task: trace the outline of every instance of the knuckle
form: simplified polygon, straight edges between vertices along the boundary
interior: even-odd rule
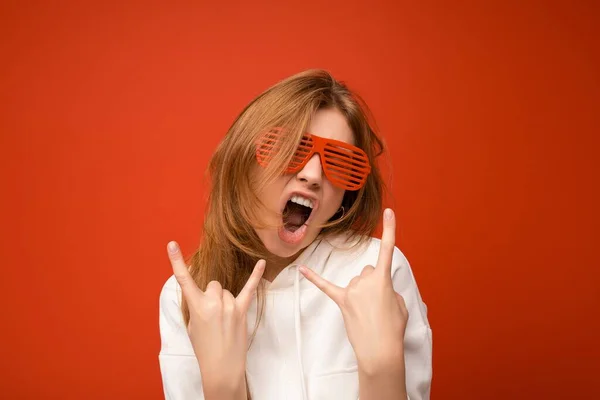
[[[226,314],[233,314],[233,313],[235,309],[235,305],[231,302],[225,302],[223,306],[223,313]]]
[[[358,276],[356,276],[350,280],[348,287],[351,288],[355,288],[358,284],[360,281],[360,277]]]
[[[315,280],[314,283],[318,288],[322,290],[326,290],[329,288],[327,284],[324,280]]]
[[[366,265],[361,272],[361,275],[364,276],[365,276],[371,273],[374,269],[374,267],[370,265]]]
[[[354,297],[359,295],[359,289],[357,285],[351,285],[353,286],[348,286],[346,293],[346,298],[349,299],[354,298]]]
[[[187,281],[190,276],[188,271],[186,270],[187,271],[175,270],[177,271],[173,271],[173,275],[175,275],[175,279],[177,279],[177,282],[186,281]]]
[[[226,304],[232,303],[235,301],[235,297],[233,295],[229,290],[225,289],[223,289],[223,303]]]
[[[381,248],[385,251],[390,252],[388,251],[393,251],[393,249],[395,245],[393,239],[390,238],[383,241],[382,240]]]
[[[223,308],[224,312],[228,313],[232,313],[235,308],[235,298],[229,290],[225,289],[223,291]]]
[[[402,310],[408,312],[408,311],[405,300],[404,299],[401,295],[397,294],[396,298],[397,296],[398,303]]]
[[[206,315],[207,316],[211,316],[216,315],[220,313],[223,307],[220,300],[215,298],[206,301],[202,310],[202,314]]]
[[[183,273],[176,273],[174,274],[177,282],[182,286],[187,283],[188,279],[188,278],[187,274]]]
[[[215,288],[221,288],[221,284],[217,281],[215,280],[213,280],[209,282],[207,286],[209,286]]]

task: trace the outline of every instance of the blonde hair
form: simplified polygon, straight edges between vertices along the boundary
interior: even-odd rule
[[[308,70],[292,76],[276,84],[251,101],[238,116],[217,148],[209,164],[210,188],[201,243],[189,261],[191,275],[202,291],[210,281],[216,280],[236,297],[247,281],[256,262],[269,254],[254,229],[264,225],[264,218],[259,218],[257,210],[262,208],[257,193],[276,179],[289,163],[315,112],[320,109],[335,108],[344,115],[355,137],[355,145],[366,152],[372,168],[364,186],[359,191],[346,191],[342,203],[345,211],[343,216],[336,215],[322,227],[321,235],[345,233],[361,242],[369,238],[377,226],[382,206],[383,184],[375,158],[383,152],[383,144],[370,125],[368,109],[362,100],[325,70]],[[281,139],[279,150],[261,174],[252,173],[257,165],[255,142],[266,131],[274,127],[284,127],[286,132]],[[259,308],[257,327],[264,311],[264,290],[259,286],[257,295]],[[184,299],[182,309],[186,326],[189,321],[189,309]]]

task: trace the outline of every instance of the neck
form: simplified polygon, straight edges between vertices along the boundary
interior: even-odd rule
[[[292,263],[299,255],[304,249],[302,249],[295,254],[289,257],[280,257],[273,254],[269,254],[266,258],[266,269],[263,275],[263,279],[265,279],[269,281],[273,281],[278,274],[286,267]]]

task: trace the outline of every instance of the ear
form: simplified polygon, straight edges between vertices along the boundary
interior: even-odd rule
[[[354,192],[345,190],[344,195],[341,202],[333,216],[327,222],[334,222],[339,219],[341,219],[344,215],[348,213],[348,211],[351,207],[355,200],[358,195]]]

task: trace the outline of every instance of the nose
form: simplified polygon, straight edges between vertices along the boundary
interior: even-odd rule
[[[302,169],[296,174],[296,178],[300,181],[306,184],[309,188],[314,189],[318,189],[322,185],[323,173],[321,162],[319,154],[314,154],[311,158]]]

